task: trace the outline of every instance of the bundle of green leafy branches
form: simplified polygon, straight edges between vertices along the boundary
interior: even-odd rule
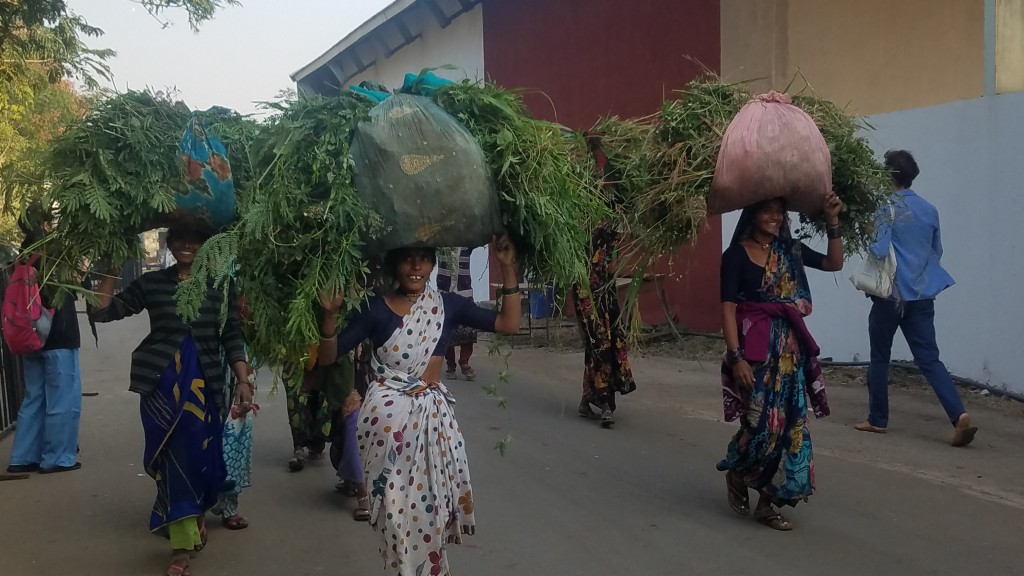
[[[97,100],[87,115],[54,140],[45,164],[50,187],[43,204],[56,207],[57,226],[47,247],[52,267],[45,281],[66,287],[77,286],[87,263],[103,260],[118,263],[142,258],[144,253],[138,236],[155,218],[174,209],[174,191],[185,185],[180,164],[178,145],[191,113],[185,104],[151,92],[129,91],[123,94],[110,94]]]
[[[692,80],[674,99],[666,101],[658,114],[638,119],[605,118],[598,122],[593,131],[601,134],[602,148],[608,157],[610,169],[606,177],[615,191],[617,222],[627,239],[621,248],[621,262],[630,264],[635,281],[626,294],[627,321],[636,336],[640,325],[636,307],[641,280],[659,258],[670,257],[680,248],[690,243],[705,226],[706,205],[724,132],[730,122],[752,95],[743,85],[726,83],[710,73]],[[890,197],[891,189],[887,173],[862,135],[863,130],[871,126],[809,90],[793,97],[793,103],[812,116],[831,151],[833,187],[845,205],[841,219],[848,255],[862,252],[873,240],[874,217],[880,205]],[[807,238],[826,233],[821,217],[801,216],[800,236]]]
[[[223,293],[221,316],[222,323],[226,318],[227,308],[238,295],[237,273],[239,268],[238,257],[241,240],[240,223],[236,222],[207,240],[196,254],[191,276],[180,284],[176,295],[177,311],[180,317],[188,321],[196,319],[210,289]],[[214,107],[198,114],[203,121],[206,131],[220,138],[225,144],[234,183],[239,214],[246,214],[249,203],[253,200],[256,180],[267,168],[272,160],[272,152],[258,141],[264,125],[249,117],[222,107]]]
[[[225,234],[210,240],[200,252],[220,252],[220,258],[211,258],[214,268],[226,273],[233,241],[237,243],[237,259],[254,332],[251,351],[260,362],[282,367],[297,367],[319,340],[318,303],[319,293],[345,289],[347,306],[359,306],[358,287],[366,284],[369,260],[361,251],[363,238],[379,229],[380,219],[357,199],[352,177],[354,165],[349,148],[354,127],[366,118],[374,102],[352,92],[329,97],[315,96],[277,101],[269,105],[278,113],[263,126],[252,151],[254,158],[270,159],[255,177],[246,198],[236,237]]]
[[[599,185],[593,160],[582,138],[553,123],[536,119],[527,110],[518,93],[492,84],[481,84],[466,80],[441,87],[434,96],[438,104],[463,124],[481,145],[495,178],[504,222],[510,238],[517,248],[522,270],[531,281],[552,283],[563,288],[585,282],[589,274],[591,230],[608,215],[607,202]]]
[[[356,294],[379,255],[364,254],[363,240],[388,225],[358,201],[352,177],[354,166],[349,148],[354,127],[366,119],[375,102],[351,91],[336,95],[287,99],[273,104],[277,114],[262,127],[250,154],[264,170],[253,179],[236,236],[232,231],[215,237],[197,254],[197,271],[201,262],[207,271],[228,271],[231,248],[237,248],[238,263],[255,333],[252,351],[263,362],[284,367],[299,366],[319,339],[317,301],[321,291],[346,289],[350,308],[362,302]],[[461,122],[481,144],[495,177],[505,224],[519,251],[524,270],[532,279],[567,286],[584,281],[588,275],[590,227],[608,213],[583,141],[554,124],[532,118],[517,94],[494,86],[464,82],[445,86],[432,94],[438,103]],[[214,273],[209,281],[221,282]]]
[[[602,133],[602,146],[609,158],[623,227],[631,234],[633,249],[643,262],[672,253],[693,239],[702,228],[719,149],[725,129],[752,94],[741,85],[724,83],[714,75],[704,75],[690,82],[677,98],[665,102],[659,114],[635,120],[608,118],[598,122],[593,131]],[[832,157],[833,188],[844,203],[843,225],[849,253],[861,252],[871,240],[873,216],[891,192],[886,173],[860,131],[868,126],[829,101],[809,93],[795,96],[792,101],[814,119],[829,146]],[[802,215],[804,236],[824,234],[823,221]]]

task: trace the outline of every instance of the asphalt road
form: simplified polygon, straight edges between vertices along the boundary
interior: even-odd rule
[[[960,451],[945,444],[951,432],[934,397],[926,390],[895,390],[890,433],[884,437],[855,432],[849,426],[863,415],[864,391],[841,385],[830,390],[833,417],[813,423],[818,491],[809,502],[787,511],[797,530],[780,534],[734,514],[726,505],[724,476],[714,470],[734,427],[721,422],[717,367],[663,358],[635,360],[639,391],[621,399],[616,430],[605,430],[576,416],[581,355],[519,349],[512,354],[512,382],[501,386],[510,406],[502,409],[480,389],[497,378],[496,359],[477,357],[478,382],[451,382],[458,396],[457,413],[469,445],[479,532],[450,553],[454,575],[639,575],[652,576],[744,572],[765,576],[822,573],[838,576],[947,574],[963,576],[1024,574],[1024,447],[1024,408],[992,399],[966,399],[982,431],[974,445]],[[87,344],[82,353],[85,391],[100,393],[83,399],[81,471],[0,483],[0,576],[159,575],[167,565],[168,546],[145,529],[154,489],[141,467],[142,445],[137,396],[126,391],[130,350],[148,328],[144,318],[101,327],[101,348]],[[243,511],[251,521],[250,529],[233,533],[212,522],[209,546],[192,563],[195,576],[384,575],[371,529],[350,519],[355,502],[334,492],[330,464],[315,463],[299,474],[286,471],[290,449],[283,395],[267,396],[268,380],[264,378],[257,423],[254,486],[242,495]],[[508,433],[513,437],[505,457],[492,446]],[[6,463],[12,440],[0,440],[0,458]]]

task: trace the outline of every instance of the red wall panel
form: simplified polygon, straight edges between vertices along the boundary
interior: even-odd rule
[[[602,115],[641,116],[657,112],[663,100],[703,70],[720,71],[719,0],[483,0],[485,71],[489,78],[500,85],[538,91],[524,97],[534,114],[576,129],[590,128]],[[721,219],[715,217],[694,245],[680,250],[670,266],[662,262],[657,271],[672,275],[662,280],[670,311],[681,324],[696,330],[719,331],[719,263],[721,251]],[[664,313],[651,288],[640,303],[645,322],[654,323],[664,321]]]

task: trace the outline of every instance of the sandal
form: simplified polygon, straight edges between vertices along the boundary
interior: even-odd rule
[[[191,576],[191,572],[189,560],[189,556],[186,554],[175,554],[171,563],[166,572],[166,576]]]
[[[235,514],[222,520],[223,525],[230,530],[241,530],[247,528],[249,525],[247,519],[238,514]]]
[[[609,429],[613,427],[615,423],[612,409],[605,408],[601,413],[600,417],[601,419],[601,424],[600,424],[602,428]]]
[[[727,471],[726,476],[726,480],[728,492],[728,502],[733,511],[742,516],[747,516],[749,513],[749,496],[748,489],[745,483],[731,471]]]
[[[463,375],[467,381],[472,381],[476,378],[476,373],[474,369],[468,364],[464,364],[460,366]]]
[[[340,479],[335,486],[335,490],[339,492],[343,495],[347,497],[353,497],[357,496],[357,490],[355,486]]]
[[[600,417],[597,413],[592,410],[588,402],[584,401],[579,405],[578,410],[578,415],[583,418],[590,419],[596,419]]]
[[[301,471],[305,465],[305,449],[299,448],[294,451],[293,456],[288,462],[289,469],[293,472]]]
[[[757,522],[778,531],[790,531],[794,528],[793,524],[786,519],[782,514],[772,508],[768,508],[767,512],[759,513],[755,518]]]
[[[364,496],[357,499],[357,508],[354,510],[353,515],[354,520],[358,522],[367,522],[370,520],[371,514],[369,507],[369,496]]]

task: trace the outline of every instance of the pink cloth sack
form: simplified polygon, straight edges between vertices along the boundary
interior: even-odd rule
[[[787,200],[788,208],[809,215],[815,215],[823,211],[826,194],[832,189],[831,158],[827,144],[812,118],[792,103],[789,96],[772,91],[752,98],[728,125],[722,140],[708,202],[709,213],[718,214],[740,209],[767,199],[782,197]]]

